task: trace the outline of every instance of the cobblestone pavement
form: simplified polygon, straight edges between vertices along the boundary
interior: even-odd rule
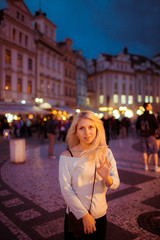
[[[58,169],[59,155],[66,147],[64,143],[57,142],[55,146],[55,154],[57,158],[53,160],[47,158],[48,141],[46,138],[43,144],[40,144],[36,138],[26,139],[26,162],[17,164],[11,163],[9,159],[9,142],[0,138],[0,147],[1,151],[0,160],[0,236],[1,240],[15,240],[13,239],[27,240],[34,239],[32,240],[48,239],[63,240],[63,225],[65,210],[65,204],[60,192],[58,180]],[[133,240],[131,239],[140,240],[156,240],[160,239],[160,173],[153,172],[153,163],[151,162],[149,172],[143,171],[143,164],[139,148],[139,139],[121,139],[111,140],[110,147],[116,159],[121,182],[120,187],[116,190],[108,190],[107,197],[109,207],[107,214],[108,223],[107,228],[107,240]]]

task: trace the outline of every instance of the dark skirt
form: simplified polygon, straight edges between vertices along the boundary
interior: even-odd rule
[[[80,238],[75,238],[73,234],[69,232],[68,231],[68,214],[65,215],[64,228],[64,240],[100,240],[98,239],[103,240],[105,240],[106,234],[107,221],[106,214],[102,217],[94,220],[96,220],[96,232],[95,232],[92,234],[88,234],[84,235]]]

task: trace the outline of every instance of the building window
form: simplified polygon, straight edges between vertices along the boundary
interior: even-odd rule
[[[48,80],[47,85],[47,91],[49,94],[50,88],[50,84]]]
[[[18,67],[22,67],[23,65],[23,58],[21,54],[18,54],[17,65]]]
[[[148,102],[153,103],[153,96],[150,96],[150,101]]]
[[[62,71],[61,70],[60,66],[61,68],[60,62],[58,62],[57,67],[58,72]]]
[[[45,35],[48,35],[48,27],[49,26],[45,25]]]
[[[87,106],[90,106],[90,99],[91,98],[87,97]]]
[[[99,98],[99,103],[102,104],[104,103],[104,95],[100,95]]]
[[[55,83],[53,83],[52,86],[52,93],[55,94]]]
[[[25,39],[25,45],[27,48],[28,44],[28,36],[26,34]]]
[[[159,97],[157,95],[156,99],[156,103],[159,103]]]
[[[146,94],[145,99],[145,103],[148,103],[149,102],[149,98]]]
[[[30,94],[32,93],[32,81],[28,81],[28,92],[27,90],[28,94]]]
[[[113,97],[113,103],[116,104],[118,103],[119,99],[118,94],[114,94]]]
[[[12,36],[13,40],[16,40],[16,29],[13,29]]]
[[[128,98],[128,103],[129,105],[133,104],[133,95],[129,95]]]
[[[19,78],[18,81],[17,86],[17,90],[18,92],[22,92],[22,79]]]
[[[40,64],[43,65],[43,53],[41,53],[40,56]]]
[[[47,68],[49,68],[49,57],[47,57]]]
[[[142,101],[142,95],[138,95],[138,99],[137,99],[140,104]]]
[[[19,11],[18,13],[17,11],[17,19],[19,19],[20,15]]]
[[[121,104],[126,104],[126,95],[121,95]]]
[[[52,70],[55,70],[55,59],[53,57],[52,64]]]
[[[11,64],[11,51],[7,49],[6,48],[5,57],[5,61],[7,64]]]
[[[19,35],[19,43],[22,43],[22,32],[20,32]]]
[[[21,18],[22,22],[24,22],[24,15],[22,15]]]
[[[28,60],[28,70],[32,70],[32,59],[30,57]]]
[[[41,80],[40,85],[41,92],[45,91],[44,90],[44,85],[43,80]]]
[[[5,90],[11,90],[11,77],[10,76],[6,76],[5,86]]]
[[[68,96],[68,87],[65,87],[65,96]]]

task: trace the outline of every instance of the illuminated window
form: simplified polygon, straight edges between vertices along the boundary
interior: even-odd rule
[[[149,100],[150,98],[150,101],[148,102],[153,103],[153,96],[150,96]]]
[[[99,103],[102,104],[104,103],[104,95],[100,95],[99,98]]]
[[[19,78],[18,81],[17,86],[17,90],[18,92],[22,92],[22,79]]]
[[[87,97],[87,105],[90,106],[90,99],[91,98]]]
[[[145,103],[148,103],[149,101],[149,97],[147,96],[145,96]]]
[[[126,104],[126,95],[121,95],[121,104]]]
[[[10,76],[6,76],[5,86],[5,90],[11,90],[11,77]]]
[[[28,81],[28,94],[31,94],[32,92],[32,82],[30,81]]]
[[[139,103],[142,102],[142,95],[138,95],[138,99],[137,99]]]
[[[128,98],[128,103],[129,105],[133,104],[133,95],[129,95]]]
[[[117,104],[118,102],[118,98],[119,100],[118,94],[114,94],[113,97],[113,103]]]
[[[17,59],[18,57],[17,61],[17,65],[18,67],[22,67],[23,63],[23,58],[21,54],[18,54],[18,55]]]
[[[157,95],[156,99],[156,103],[159,103],[159,97]]]
[[[11,64],[11,51],[7,49],[6,48],[5,55],[5,61],[7,64]]]

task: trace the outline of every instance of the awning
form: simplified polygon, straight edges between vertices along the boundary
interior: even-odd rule
[[[29,113],[36,114],[48,114],[49,112],[49,111],[42,109],[37,106],[28,106],[24,105],[8,104],[7,103],[2,105],[0,103],[0,114],[10,113],[15,114],[31,114]]]

